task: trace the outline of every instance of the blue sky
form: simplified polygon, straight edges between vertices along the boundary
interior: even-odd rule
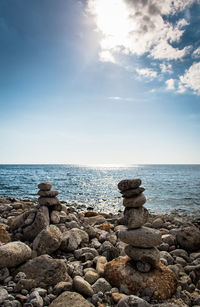
[[[174,2],[170,0],[95,0],[82,1],[70,0],[0,0],[0,112],[1,116],[0,127],[0,163],[51,163],[108,164],[169,163],[200,163],[200,0],[179,0]]]

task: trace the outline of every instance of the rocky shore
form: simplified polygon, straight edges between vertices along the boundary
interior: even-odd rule
[[[132,262],[136,254],[136,246],[130,250],[129,245],[121,241],[119,234],[125,232],[125,225],[130,222],[129,213],[134,210],[126,209],[126,214],[100,213],[88,210],[83,212],[69,205],[60,203],[57,190],[52,190],[51,184],[44,183],[39,186],[38,201],[25,201],[12,198],[0,198],[0,307],[43,307],[47,306],[54,307],[60,306],[65,307],[89,307],[93,306],[104,307],[115,306],[119,307],[138,306],[173,306],[200,306],[200,221],[196,219],[180,219],[170,214],[160,216],[149,214],[147,221],[145,209],[138,209],[143,212],[142,227],[149,228],[148,233],[159,233],[161,240],[157,243],[153,243],[149,249],[155,250],[154,245],[156,245],[156,261],[149,272],[139,272]],[[125,190],[124,197],[128,199],[134,196],[129,191]],[[130,259],[127,255],[134,249],[134,254]],[[152,260],[148,252],[148,257],[144,256],[146,261]],[[133,223],[129,228],[133,231]],[[143,193],[143,188],[139,191]],[[138,233],[141,228],[137,228]]]

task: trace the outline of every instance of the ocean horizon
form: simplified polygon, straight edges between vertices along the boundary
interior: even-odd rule
[[[199,215],[200,201],[200,164],[115,164],[93,164],[88,165],[72,164],[0,164],[0,197],[11,197],[34,200],[38,198],[37,194],[38,190],[37,185],[43,181],[49,181],[53,183],[53,188],[59,191],[59,199],[80,208],[85,209],[91,206],[95,210],[107,212],[116,212],[123,209],[121,195],[117,187],[118,182],[123,179],[130,178],[140,178],[145,189],[145,195],[147,199],[146,207],[153,213],[159,214],[166,213],[173,213],[191,215],[195,216]]]

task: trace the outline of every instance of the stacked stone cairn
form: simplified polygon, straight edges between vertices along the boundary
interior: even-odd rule
[[[142,183],[140,179],[126,179],[119,182],[118,187],[123,197],[123,204],[125,208],[124,213],[124,223],[127,228],[123,230],[120,230],[118,234],[121,241],[128,244],[125,248],[125,252],[131,259],[133,263],[136,267],[138,271],[145,273],[156,267],[160,259],[160,255],[159,250],[155,247],[161,244],[161,236],[160,231],[150,228],[143,226],[147,221],[149,213],[147,209],[143,206],[146,202],[146,198],[143,193],[145,189],[139,185]]]

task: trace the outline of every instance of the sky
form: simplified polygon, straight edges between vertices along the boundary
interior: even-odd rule
[[[128,164],[200,164],[200,0],[80,0],[0,0],[0,156],[0,164],[18,163],[105,164]]]

